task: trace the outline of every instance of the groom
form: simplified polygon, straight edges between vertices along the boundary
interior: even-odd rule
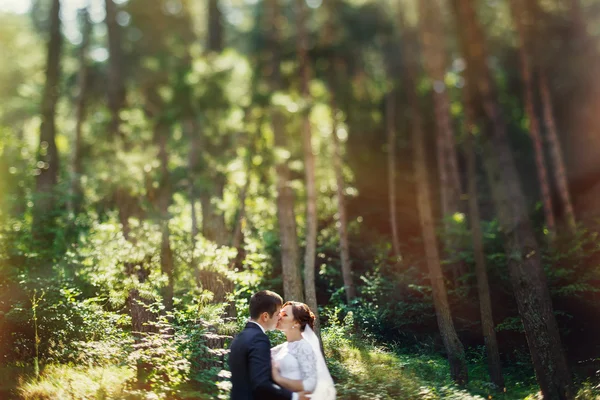
[[[275,330],[279,317],[279,312],[283,304],[282,298],[276,293],[269,291],[260,291],[252,296],[250,300],[250,319],[245,328],[233,341],[230,348],[229,361],[232,387],[230,400],[308,400],[304,392],[294,393],[278,386],[273,382],[271,374],[271,362],[270,341],[265,332]]]

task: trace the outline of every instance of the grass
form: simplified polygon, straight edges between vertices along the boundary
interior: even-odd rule
[[[339,399],[350,400],[366,400],[375,399],[379,400],[416,399],[434,400],[441,399],[463,399],[484,400],[484,397],[472,394],[455,386],[450,382],[449,377],[445,370],[439,367],[436,361],[432,360],[419,359],[408,356],[401,356],[392,352],[369,346],[355,346],[350,344],[336,349],[336,356],[329,359],[332,374],[335,380]]]
[[[485,362],[478,353],[471,354],[469,367],[470,383],[464,388],[456,386],[451,380],[447,360],[438,354],[430,352],[416,353],[407,353],[397,349],[387,349],[355,341],[343,325],[323,329],[323,338],[328,360],[336,385],[339,399],[348,400],[360,400],[375,399],[379,400],[420,399],[432,400],[443,399],[474,399],[532,400],[536,398],[537,387],[531,371],[524,367],[517,371],[507,370],[505,376],[507,386],[506,391],[496,390],[489,380]]]
[[[48,366],[43,372],[39,381],[31,380],[21,383],[18,390],[21,400],[43,400],[57,399],[68,400],[91,399],[98,400],[121,399],[127,398],[126,389],[126,382],[133,378],[134,373],[131,369],[116,366],[88,368],[60,365],[56,366]]]
[[[519,364],[505,370],[506,391],[497,391],[489,381],[485,360],[481,359],[481,351],[472,351],[468,354],[470,382],[465,388],[458,387],[451,382],[447,360],[434,352],[408,353],[399,349],[378,347],[372,344],[361,343],[342,325],[323,329],[323,340],[330,369],[335,381],[339,400],[391,400],[412,399],[435,400],[441,399],[482,400],[486,399],[519,400],[536,400],[540,398],[533,374],[529,366]],[[17,398],[25,400],[43,400],[48,399],[81,400],[85,399],[104,400],[120,399],[129,400],[147,400],[163,398],[151,392],[132,391],[130,387],[135,373],[131,368],[112,366],[86,368],[75,366],[46,366],[39,381],[27,377],[32,375],[19,368],[0,367],[0,398],[5,399],[9,387],[18,383]],[[217,390],[210,394],[186,381],[174,392],[178,394],[170,399],[189,399],[202,400],[215,399]],[[587,400],[600,399],[600,386],[589,381],[580,383],[576,400]],[[228,398],[227,390],[220,390],[219,398]]]

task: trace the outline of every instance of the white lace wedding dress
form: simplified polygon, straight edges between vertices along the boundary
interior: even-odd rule
[[[318,339],[308,326],[303,334],[303,339],[293,342],[287,342],[275,347],[271,349],[272,360],[278,364],[282,377],[295,380],[302,380],[304,391],[312,393],[311,400],[334,400],[336,396],[335,386],[328,370],[321,352]]]

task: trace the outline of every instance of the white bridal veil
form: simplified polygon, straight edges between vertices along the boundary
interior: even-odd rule
[[[313,400],[334,400],[336,397],[336,392],[333,380],[326,365],[324,357],[321,351],[319,340],[313,330],[308,326],[306,326],[304,331],[302,334],[303,338],[310,344],[315,354],[317,362],[316,366],[317,368],[317,384],[315,389],[310,398]]]

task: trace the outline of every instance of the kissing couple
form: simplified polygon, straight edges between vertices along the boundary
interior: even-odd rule
[[[230,400],[333,400],[336,396],[335,387],[320,347],[319,340],[313,330],[315,317],[308,306],[302,303],[289,301],[284,304],[281,296],[271,291],[260,291],[251,297],[249,307],[250,319],[243,330],[233,341],[230,348],[229,361],[232,386]],[[271,348],[269,339],[265,332],[277,329],[285,334],[287,341],[281,345]]]

